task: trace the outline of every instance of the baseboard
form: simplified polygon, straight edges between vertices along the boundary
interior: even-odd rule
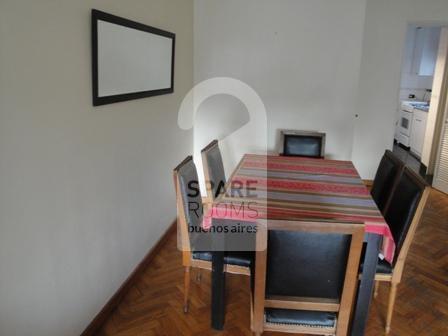
[[[110,299],[82,333],[81,336],[92,336],[96,335],[102,326],[117,306],[118,306],[129,290],[136,282],[140,276],[162,248],[172,233],[176,231],[176,221],[174,221],[151,250],[146,255],[116,292]]]
[[[398,143],[398,146],[407,151],[410,151],[410,146],[406,146],[400,143]]]

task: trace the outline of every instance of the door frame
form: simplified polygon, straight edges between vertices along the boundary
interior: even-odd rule
[[[432,185],[434,188],[446,193],[447,193],[448,189],[448,183],[444,183],[444,185],[440,186],[437,185],[437,178],[438,170],[440,165],[440,161],[439,159],[441,155],[442,147],[442,143],[444,136],[444,132],[448,132],[448,87],[444,87],[443,94],[445,101],[443,112],[439,111],[438,119],[436,123],[436,128],[438,128],[438,132],[437,141],[433,140],[433,150],[435,146],[435,148],[434,165],[434,170],[433,174],[434,174]],[[448,71],[445,75],[445,79],[448,83]]]
[[[431,110],[428,113],[428,117],[425,135],[430,131],[434,134],[429,141],[425,138],[422,156],[422,162],[424,159],[425,153],[429,152],[427,160],[429,165],[426,167],[426,176],[433,176],[436,170],[436,166],[439,150],[444,118],[446,111],[448,108],[448,26],[444,25],[441,32],[439,49],[436,69],[442,66],[443,75],[439,78],[437,78],[437,74],[434,75],[433,90],[431,97],[431,103],[434,104],[437,100],[437,111],[433,114]],[[438,63],[443,62],[442,65]]]

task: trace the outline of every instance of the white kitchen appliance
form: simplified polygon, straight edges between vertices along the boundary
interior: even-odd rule
[[[414,119],[414,112],[416,108],[427,111],[427,108],[429,108],[429,104],[427,102],[409,101],[402,101],[400,115],[395,136],[398,143],[399,143],[407,147],[411,147],[412,141],[411,141]],[[417,152],[415,153],[421,156],[421,153]]]
[[[403,102],[401,108],[400,116],[398,124],[398,132],[397,142],[407,147],[411,146],[410,145],[410,137],[412,128],[413,114],[413,107]]]

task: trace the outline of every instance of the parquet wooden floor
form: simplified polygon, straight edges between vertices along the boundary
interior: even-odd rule
[[[99,335],[105,336],[196,335],[250,335],[249,292],[249,279],[243,276],[227,275],[227,308],[225,330],[221,332],[210,330],[210,272],[204,272],[200,284],[194,281],[195,272],[192,281],[190,311],[187,315],[182,312],[183,282],[183,269],[181,265],[181,255],[176,246],[176,236],[172,235],[164,249],[156,258],[119,306],[104,325]],[[429,201],[409,254],[402,282],[399,287],[390,336],[401,336],[448,335],[448,196],[433,190]],[[384,283],[380,286],[379,294],[373,303],[370,313],[366,335],[371,336],[383,335],[383,329],[388,291],[388,284]],[[271,336],[283,334],[263,333]]]

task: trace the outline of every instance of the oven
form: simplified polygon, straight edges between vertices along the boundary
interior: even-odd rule
[[[401,111],[400,116],[398,123],[398,132],[397,141],[408,148],[410,145],[410,137],[412,128],[413,116],[413,107],[407,104],[403,103],[401,107]]]
[[[413,113],[408,111],[402,110],[399,123],[400,133],[408,137],[410,136],[411,132],[412,123],[413,117]]]

